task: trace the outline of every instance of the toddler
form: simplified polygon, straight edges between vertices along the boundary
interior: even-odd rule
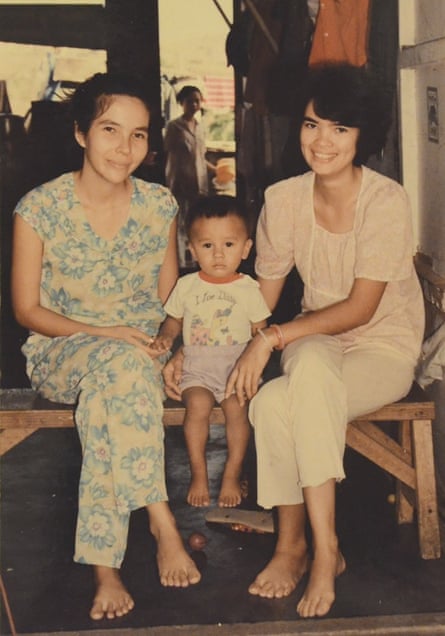
[[[227,447],[227,456],[218,501],[219,507],[234,507],[241,502],[240,474],[250,434],[246,405],[241,407],[234,394],[225,399],[226,381],[236,362],[251,337],[259,329],[266,326],[266,320],[270,312],[255,280],[249,276],[237,272],[239,265],[249,254],[252,244],[248,219],[236,199],[226,194],[201,198],[190,210],[184,223],[192,254],[201,269],[179,279],[165,305],[167,316],[153,345],[159,349],[169,349],[178,335],[182,332],[184,361],[180,390],[186,409],[184,432],[190,461],[191,479],[187,500],[192,506],[208,506],[210,502],[207,466],[205,454],[209,431],[209,416],[216,400],[220,404],[225,416]]]

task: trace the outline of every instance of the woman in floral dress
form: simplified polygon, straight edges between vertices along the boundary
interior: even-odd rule
[[[150,530],[157,541],[157,561],[162,585],[184,587],[199,581],[200,575],[184,547],[168,504],[165,482],[162,413],[164,396],[160,371],[167,351],[158,360],[150,345],[164,317],[163,306],[177,278],[175,202],[168,189],[130,176],[148,153],[149,110],[144,92],[135,80],[121,75],[97,74],[79,86],[70,99],[76,140],[83,149],[83,165],[78,172],[64,174],[26,194],[15,209],[12,286],[15,318],[31,332],[23,348],[32,387],[47,399],[76,405],[75,418],[81,441],[83,456],[79,493],[79,506],[74,560],[93,565],[97,590],[90,613],[91,619],[114,618],[126,614],[135,606],[118,573],[125,553],[130,513],[141,506],[148,510]]]

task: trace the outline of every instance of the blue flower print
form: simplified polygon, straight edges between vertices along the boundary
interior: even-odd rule
[[[117,373],[115,369],[109,368],[99,368],[95,373],[95,379],[98,389],[104,390],[113,384],[117,381]]]
[[[81,369],[75,367],[75,368],[71,370],[68,374],[66,379],[66,383],[68,391],[71,389],[72,390],[77,388],[82,379],[84,374],[83,373]]]
[[[62,314],[67,315],[78,314],[80,307],[80,302],[77,298],[72,298],[70,294],[62,287],[57,290],[55,289],[50,289],[48,290],[52,306],[58,308]]]
[[[115,498],[116,506],[118,514],[124,515],[129,513],[132,510],[138,509],[139,505],[137,501],[134,497],[134,489],[128,485],[120,484],[116,487]]]
[[[63,348],[59,355],[57,355],[56,360],[57,365],[60,366],[67,360],[74,358],[79,346],[78,334],[74,336],[66,338],[67,337],[58,337],[64,344]],[[97,341],[97,337],[89,335],[84,334],[82,338],[82,344],[86,346]]]
[[[153,300],[151,293],[148,291],[140,290],[131,296],[129,296],[127,305],[126,309],[134,314],[141,314],[144,312],[148,312],[152,309],[158,304],[157,299]]]
[[[118,340],[114,341],[110,339],[105,340],[89,354],[88,361],[88,369],[95,369],[107,362],[113,359],[113,357],[123,351],[124,347]]]
[[[138,293],[139,289],[142,285],[146,284],[145,277],[140,274],[136,274],[138,275],[131,276],[128,281],[128,286],[129,286],[131,290],[135,291],[135,293]]]
[[[131,261],[137,260],[140,257],[141,253],[142,244],[139,236],[137,236],[132,238],[132,239],[125,243],[125,246],[121,253],[121,258],[125,258]]]
[[[123,267],[109,266],[97,275],[93,288],[95,293],[99,296],[106,296],[122,292],[123,287],[122,283],[128,275],[128,269]]]
[[[89,487],[89,493],[92,500],[95,501],[102,499],[106,499],[109,495],[109,494],[108,490],[102,485],[97,483]]]
[[[76,279],[82,279],[85,275],[93,270],[95,265],[91,259],[86,258],[86,249],[78,242],[71,239],[65,243],[59,243],[57,246],[53,248],[53,252],[60,260],[59,268],[63,275]]]
[[[96,504],[91,507],[86,507],[79,510],[78,529],[78,539],[83,543],[91,545],[97,550],[102,550],[113,545],[115,541],[115,537],[112,531],[112,515],[105,510],[101,505]]]
[[[128,455],[122,459],[121,467],[129,472],[132,481],[148,489],[153,485],[155,475],[158,480],[159,464],[158,452],[157,454],[153,448],[134,448],[130,450]]]
[[[110,448],[107,428],[104,424],[102,427],[90,427],[90,442],[89,447],[88,460],[93,462],[99,468],[101,472],[108,472],[110,469],[111,456],[110,458]]]
[[[131,413],[131,417],[124,419],[122,423],[129,427],[135,427],[136,430],[150,431],[154,426],[156,422],[154,414],[159,410],[150,400],[145,391],[134,390],[123,399],[116,397],[112,399],[110,408],[116,412],[124,412]]]

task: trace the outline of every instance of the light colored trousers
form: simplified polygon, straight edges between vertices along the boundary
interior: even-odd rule
[[[403,397],[409,390],[414,377],[414,364],[405,356],[387,348],[361,345],[345,352],[337,337],[318,335],[303,338],[288,345],[282,354],[281,363],[283,375],[266,383],[251,402],[249,412],[250,420],[254,428],[257,457],[258,489],[258,503],[265,508],[303,503],[303,488],[320,485],[333,478],[339,480],[344,478],[343,460],[347,422],[359,415],[365,414]]]

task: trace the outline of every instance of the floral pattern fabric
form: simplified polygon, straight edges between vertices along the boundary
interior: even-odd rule
[[[75,417],[83,452],[80,486],[75,559],[80,562],[119,568],[125,552],[130,511],[148,504],[166,500],[162,414],[163,389],[160,371],[162,360],[153,360],[141,350],[121,340],[78,333],[68,337],[48,337],[32,333],[23,348],[32,387],[48,399],[76,405]],[[169,191],[161,186],[132,179],[133,193],[128,220],[113,240],[107,241],[94,233],[75,194],[73,174],[66,174],[32,191],[19,202],[16,210],[38,233],[44,244],[41,284],[41,304],[56,312],[86,323],[97,325],[129,325],[137,327],[149,335],[155,335],[165,314],[157,294],[158,276],[167,245],[170,225],[176,213],[176,205]]]

